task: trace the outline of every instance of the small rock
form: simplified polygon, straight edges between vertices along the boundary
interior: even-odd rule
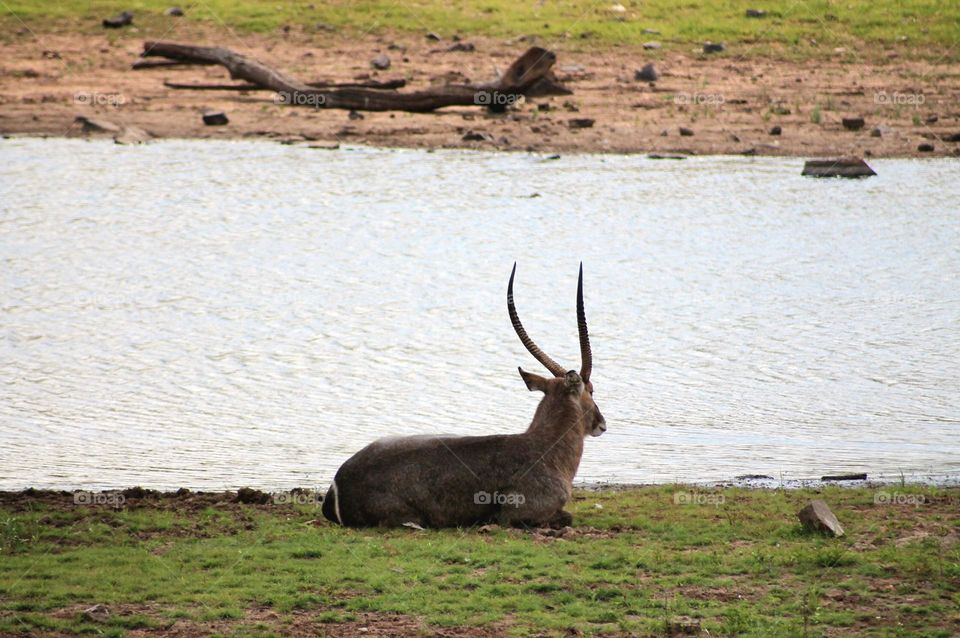
[[[723,52],[726,48],[724,43],[718,43],[708,42],[703,45],[703,52],[707,54]]]
[[[325,31],[323,32],[333,33],[337,31],[337,27],[335,25],[328,23],[320,22],[315,25],[315,29],[319,31]]]
[[[960,142],[960,133],[954,133],[943,136],[943,140],[947,142]]]
[[[648,28],[644,28],[641,32],[642,34],[653,35],[660,35],[661,33],[657,30]]]
[[[113,18],[107,18],[102,21],[102,26],[105,28],[120,28],[131,25],[133,22],[133,14],[128,11],[124,11]]]
[[[406,47],[397,43],[390,43],[387,47],[388,50],[395,50],[399,51],[404,52],[406,51]]]
[[[657,41],[650,41],[642,44],[642,48],[646,50],[656,50],[661,49],[661,43]]]
[[[659,76],[653,63],[648,63],[640,69],[635,71],[634,79],[638,81],[653,82],[657,80]]]
[[[681,154],[665,153],[649,153],[646,157],[653,160],[681,160],[686,159],[686,156]]]
[[[442,37],[438,34],[434,32],[430,32],[426,34],[426,39],[432,41],[441,41]]]
[[[307,148],[321,150],[336,150],[340,148],[340,143],[314,143],[307,145]]]
[[[666,623],[667,634],[671,637],[681,635],[697,635],[701,633],[701,624],[699,619],[682,616],[669,619]]]
[[[42,58],[47,59],[55,59],[59,60],[63,58],[62,57],[59,51],[53,50],[44,50],[42,53]]]
[[[579,129],[590,128],[594,126],[595,120],[591,118],[575,118],[568,121],[568,126],[572,129]]]
[[[110,615],[109,609],[103,604],[97,604],[82,611],[83,619],[91,622],[102,623],[106,622],[109,619]]]
[[[355,110],[351,110],[348,115],[349,120],[359,120],[364,119],[364,115],[359,112]]]
[[[477,131],[469,130],[460,138],[464,141],[487,141],[492,142],[494,138],[488,133]]]
[[[172,7],[165,10],[165,15],[173,17],[183,17],[185,14],[182,8],[178,7]]]
[[[563,105],[562,105],[565,110],[572,112],[579,112],[579,108],[574,102],[567,100],[569,101],[564,101]]]
[[[542,161],[550,161],[559,160],[562,156],[558,154],[552,154],[543,158]]]
[[[880,127],[876,127],[871,130],[870,136],[873,137],[882,137],[883,133],[882,134],[882,130]]]
[[[937,123],[939,119],[938,115],[934,114],[930,114],[932,115],[928,115],[925,119],[926,124],[932,124]]]
[[[933,152],[935,149],[934,145],[929,143],[922,143],[918,145],[917,150],[920,152]]]
[[[824,501],[817,498],[811,502],[798,513],[798,517],[803,527],[809,531],[816,531],[837,537],[844,536],[844,531],[836,517]]]
[[[769,130],[769,134],[773,136],[780,136],[782,132],[782,130],[781,126],[777,125],[775,126],[774,126]]]
[[[210,126],[217,126],[229,124],[229,120],[224,111],[207,111],[202,114],[202,119],[204,124]]]
[[[145,143],[150,141],[151,137],[149,133],[143,129],[133,126],[127,126],[119,134],[114,137],[114,143],[122,145],[136,145]]]
[[[679,134],[682,136],[693,136],[695,132],[691,129],[686,127],[679,127]]]
[[[372,60],[370,63],[373,68],[380,70],[385,70],[389,68],[391,64],[390,60],[388,56],[384,54],[380,54]]]
[[[802,176],[819,177],[833,177],[856,178],[873,176],[877,173],[860,158],[839,158],[824,160],[809,160],[805,162],[802,172]]]
[[[660,136],[662,137],[666,137],[670,134],[669,133],[668,129],[665,129],[661,131]]]
[[[446,49],[447,52],[471,52],[475,51],[475,45],[471,43],[457,42]]]
[[[746,11],[746,17],[751,18],[764,18],[768,13],[764,10],[756,9],[752,9],[748,8]]]
[[[865,124],[865,121],[863,117],[842,117],[842,123],[843,127],[849,130],[858,130],[863,128]]]
[[[821,476],[821,481],[863,481],[867,480],[867,473],[848,473],[850,474],[828,475]]]
[[[120,126],[112,122],[96,118],[91,118],[84,116],[77,116],[74,121],[82,125],[82,131],[85,133],[97,132],[95,133],[108,133],[119,134],[122,130]]]

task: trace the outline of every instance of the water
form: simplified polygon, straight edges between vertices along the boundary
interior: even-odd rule
[[[539,397],[526,391],[515,366],[542,372],[513,334],[505,309],[505,288],[512,261],[518,260],[517,306],[530,334],[548,354],[568,367],[579,367],[574,304],[577,264],[584,260],[587,314],[594,345],[596,399],[608,420],[607,434],[588,440],[578,480],[626,482],[717,480],[748,472],[791,478],[847,471],[960,473],[960,189],[956,161],[874,161],[879,176],[862,182],[801,179],[799,159],[697,158],[665,163],[634,156],[567,156],[552,162],[533,155],[350,149],[332,152],[264,143],[169,141],[138,148],[80,141],[19,139],[0,142],[0,487],[108,488],[133,485],[198,488],[323,486],[350,454],[380,435],[437,432],[470,434],[519,432],[527,426]]]

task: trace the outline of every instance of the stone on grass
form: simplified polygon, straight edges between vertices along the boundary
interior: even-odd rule
[[[640,69],[635,71],[634,79],[638,81],[651,82],[656,81],[659,76],[653,63],[648,63]]]
[[[836,517],[824,501],[819,499],[812,501],[798,513],[798,517],[803,527],[809,531],[819,532],[836,537],[844,536],[844,530]]]

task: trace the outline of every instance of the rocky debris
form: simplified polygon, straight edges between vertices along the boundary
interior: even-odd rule
[[[642,44],[642,48],[646,50],[658,50],[662,48],[661,42],[655,41],[650,41]]]
[[[109,619],[110,615],[109,609],[104,604],[97,604],[85,609],[81,613],[83,619],[90,622],[103,623]]]
[[[805,162],[801,175],[815,177],[833,177],[856,178],[873,176],[877,173],[861,158],[840,158],[824,160],[809,160]]]
[[[370,63],[373,68],[380,70],[385,70],[390,68],[391,64],[390,58],[384,54],[380,54],[373,59]]]
[[[166,16],[175,17],[183,17],[185,14],[182,8],[178,7],[171,7],[166,10],[165,13]]]
[[[918,145],[917,150],[920,152],[933,152],[935,149],[934,145],[930,143],[922,143]]]
[[[648,63],[640,69],[635,71],[634,79],[638,81],[653,82],[657,80],[659,76],[653,63]]]
[[[440,42],[443,38],[440,35],[434,32],[430,32],[425,35],[427,40]]]
[[[774,136],[779,136],[782,134],[782,130],[781,126],[777,125],[772,127],[769,131],[769,135]]]
[[[703,44],[703,51],[705,54],[718,53],[725,51],[726,47],[724,43],[718,43],[708,42]]]
[[[863,117],[842,117],[842,123],[843,127],[849,130],[858,130],[862,129],[865,125],[865,121]]]
[[[870,135],[872,137],[882,137],[883,133],[881,127],[875,127],[871,130]]]
[[[940,117],[936,114],[929,114],[925,119],[925,123],[928,124],[934,124],[938,122],[939,118]]]
[[[693,136],[695,132],[691,129],[686,127],[679,127],[679,134],[682,136]]]
[[[202,114],[203,123],[208,126],[217,126],[229,124],[229,120],[224,111],[207,111]]]
[[[821,477],[821,481],[863,481],[867,480],[867,473],[847,473],[849,474],[829,475],[825,475]]]
[[[592,128],[595,122],[595,120],[591,118],[574,118],[568,121],[569,128],[574,129],[579,129]]]
[[[84,116],[76,116],[75,123],[81,124],[82,133],[104,133],[119,134],[122,129],[119,125],[109,121],[97,118],[92,118]]]
[[[832,536],[839,537],[844,535],[844,530],[836,517],[824,501],[819,499],[812,501],[798,513],[798,517],[803,527],[809,531],[821,532]]]
[[[764,18],[767,14],[766,10],[748,8],[745,13],[746,17],[751,18]]]
[[[348,115],[349,120],[359,120],[364,119],[364,116],[359,112],[355,110],[351,110]]]
[[[485,141],[492,142],[495,140],[491,134],[485,132],[469,130],[460,138],[464,141]]]
[[[943,137],[943,141],[948,142],[960,142],[960,133],[954,133],[952,134],[948,134]]]
[[[128,11],[124,11],[115,17],[104,19],[101,24],[105,28],[114,28],[112,29],[120,28],[131,25],[133,22],[133,14]]]
[[[237,502],[247,504],[265,504],[270,502],[271,498],[270,494],[263,492],[259,490],[247,487],[243,487],[238,490],[236,500]]]
[[[118,134],[114,136],[114,143],[122,145],[136,145],[149,142],[151,138],[150,134],[146,131],[138,127],[132,126],[127,126]]]
[[[445,50],[448,52],[474,52],[476,49],[475,45],[471,43],[457,42],[452,45]]]

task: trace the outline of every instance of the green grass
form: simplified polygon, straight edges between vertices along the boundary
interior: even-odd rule
[[[511,0],[483,0],[476,2],[443,2],[436,0],[338,0],[334,2],[266,0],[207,0],[198,4],[184,3],[188,18],[179,19],[255,32],[269,32],[286,25],[301,26],[310,33],[322,22],[353,33],[382,33],[391,31],[509,37],[533,35],[549,40],[568,39],[573,43],[634,44],[657,38],[666,46],[689,50],[689,45],[711,40],[763,50],[820,51],[832,55],[833,47],[844,46],[857,55],[882,54],[884,47],[904,47],[936,58],[950,52],[960,41],[960,3],[937,0],[907,0],[895,3],[866,0],[766,0],[685,1],[667,0],[624,1],[625,13],[611,11],[614,1],[561,0],[548,2],[515,2]],[[167,0],[69,0],[58,1],[4,0],[2,21],[7,30],[21,21],[40,32],[61,27],[100,32],[99,20],[126,9],[133,10],[140,37],[161,35],[177,19],[163,17],[163,11],[174,3]],[[761,19],[745,18],[746,8],[763,7],[769,14]],[[661,35],[644,34],[643,29],[656,29]]]
[[[713,636],[951,636],[960,631],[960,493],[956,490],[898,487],[896,493],[923,495],[922,506],[876,504],[874,490],[832,488],[822,492],[725,490],[707,493],[709,505],[677,505],[673,494],[690,488],[663,486],[621,492],[578,493],[572,505],[577,531],[559,540],[517,530],[345,530],[316,520],[320,512],[312,506],[247,506],[231,503],[194,512],[159,507],[160,501],[129,503],[127,509],[35,503],[23,511],[0,509],[0,634],[52,631],[120,636],[139,627],[165,628],[179,620],[235,635],[266,635],[307,614],[315,629],[372,615],[403,614],[440,627],[494,626],[513,634],[563,635],[571,627],[588,634],[664,636],[668,620],[683,616],[698,619]],[[794,514],[813,496],[826,499],[847,529],[847,537],[835,540],[803,532]],[[99,602],[114,611],[104,623],[83,620],[78,610]],[[276,618],[259,629],[251,611],[267,607]]]

